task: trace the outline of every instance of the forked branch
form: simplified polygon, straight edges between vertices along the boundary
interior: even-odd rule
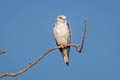
[[[36,64],[45,56],[52,51],[56,49],[63,48],[63,46],[58,46],[54,47],[56,48],[51,48],[41,56],[35,61],[32,63],[28,63],[30,64],[23,69],[15,73],[6,73],[0,74],[0,78],[7,76],[11,76],[14,77],[21,74],[26,71],[30,68]],[[70,44],[64,45],[64,47],[66,47],[70,46],[75,47],[77,52],[81,52],[83,48],[84,44],[85,34],[86,36],[87,24],[87,20],[85,18],[85,27],[84,34],[82,40],[82,44],[79,50],[79,45],[74,44]]]

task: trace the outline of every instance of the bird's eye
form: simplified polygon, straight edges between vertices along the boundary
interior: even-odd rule
[[[58,18],[62,19],[64,18],[60,17]]]

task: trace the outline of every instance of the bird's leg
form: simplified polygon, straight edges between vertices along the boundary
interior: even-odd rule
[[[68,46],[68,44],[64,44],[64,47],[67,48]]]
[[[66,46],[64,44],[60,44],[61,48],[64,48]]]

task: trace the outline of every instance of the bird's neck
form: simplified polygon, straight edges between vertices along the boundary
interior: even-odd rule
[[[56,21],[56,24],[67,24],[66,20],[65,22]]]

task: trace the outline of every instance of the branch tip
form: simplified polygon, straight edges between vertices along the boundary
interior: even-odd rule
[[[0,50],[0,55],[6,53],[6,50],[2,50],[1,52]]]

